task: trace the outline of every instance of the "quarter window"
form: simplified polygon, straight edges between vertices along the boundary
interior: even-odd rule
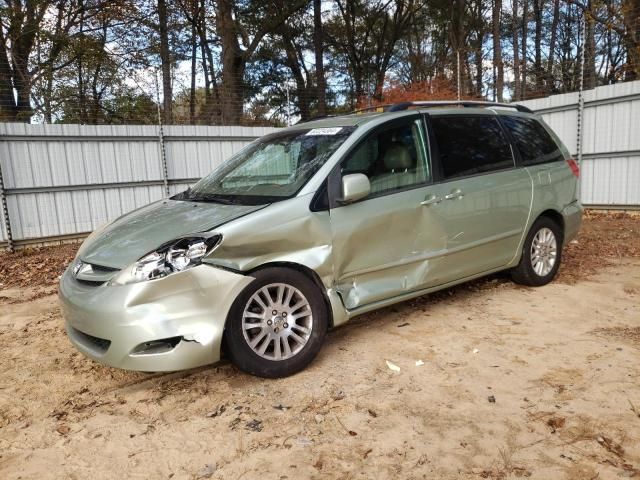
[[[456,115],[450,116],[439,116],[433,117],[431,122],[440,153],[443,178],[448,179],[514,167],[514,161],[510,146],[496,118],[485,116],[464,117]]]
[[[503,116],[501,119],[502,123],[512,136],[517,147],[524,165],[532,165],[563,160],[564,157],[559,147],[545,128],[538,121],[534,119],[511,116]]]
[[[416,120],[375,133],[364,140],[341,165],[342,175],[357,173],[362,173],[368,176],[371,183],[371,194],[390,192],[425,183],[431,180],[428,158],[425,145],[425,138],[423,126],[421,119]]]

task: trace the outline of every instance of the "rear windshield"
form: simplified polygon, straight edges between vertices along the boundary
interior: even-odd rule
[[[565,160],[559,147],[541,123],[534,119],[511,116],[501,116],[501,122],[510,133],[517,147],[524,165],[533,165],[537,164]]]
[[[172,198],[179,200],[257,205],[275,202],[294,196],[352,133],[355,127],[303,129],[268,135],[250,144],[210,174],[199,181],[189,190]]]

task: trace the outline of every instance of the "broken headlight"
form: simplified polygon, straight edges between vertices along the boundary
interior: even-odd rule
[[[208,253],[220,242],[220,235],[207,238],[197,237],[182,238],[165,245],[153,252],[146,255],[133,264],[121,271],[110,283],[114,285],[124,285],[162,278],[174,273],[186,270],[200,264],[202,259]]]

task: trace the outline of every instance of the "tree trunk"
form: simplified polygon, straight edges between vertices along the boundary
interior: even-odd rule
[[[84,50],[82,47],[82,43],[80,43],[80,47],[81,51],[77,52],[77,65],[78,87],[78,97],[77,114],[80,124],[86,124],[90,123],[87,114],[87,104],[85,80],[84,75],[85,75],[84,68]],[[79,26],[79,34],[80,42],[83,42],[84,18],[84,10],[83,8],[81,15]],[[78,3],[82,9],[82,0]]]
[[[314,0],[314,42],[316,70],[317,106],[317,112],[318,116],[323,116],[327,114],[326,105],[326,85],[325,78],[323,57],[324,37],[322,21],[322,0]]]
[[[464,24],[465,12],[465,0],[453,0],[451,7],[451,35],[450,42],[453,53],[453,63],[455,66],[454,70],[456,77],[455,82],[458,78],[462,79],[462,57],[458,64],[458,52],[461,57],[465,54],[464,50],[465,28]],[[459,90],[458,94],[462,99],[463,92]]]
[[[504,82],[504,67],[502,59],[502,54],[500,36],[501,15],[502,5],[502,0],[494,0],[493,11],[493,58],[494,68],[497,73],[495,80],[495,85],[497,100],[499,102],[503,102]]]
[[[286,63],[291,71],[296,83],[296,89],[297,101],[301,120],[308,120],[310,117],[310,100],[307,93],[307,85],[299,62],[297,50],[293,38],[286,26],[283,29],[283,36],[286,58]]]
[[[84,72],[82,54],[80,54],[77,60],[78,93],[77,113],[77,117],[80,124],[88,124],[86,104],[86,92],[84,80]]]
[[[475,55],[475,65],[476,71],[475,88],[476,96],[480,98],[483,93],[483,61],[482,48],[476,48]]]
[[[360,65],[354,65],[352,69],[352,73],[354,97],[352,105],[359,105],[360,102],[364,102],[366,98],[369,99],[368,92],[365,91],[364,72]],[[367,103],[361,106],[369,106],[367,101]]]
[[[553,18],[551,28],[551,35],[546,77],[547,84],[546,88],[547,92],[554,92],[555,90],[554,72],[553,72],[555,56],[555,52],[557,41],[558,28],[560,12],[560,0],[554,0]]]
[[[595,35],[595,22],[592,11],[592,0],[589,0],[587,4],[587,9],[584,13],[586,23],[584,43],[584,89],[593,89],[596,85],[596,75],[595,58],[596,54]]]
[[[544,9],[544,0],[534,0],[533,5],[535,25],[534,50],[535,54],[534,66],[535,74],[535,90],[537,95],[543,93],[544,85],[544,74],[542,66],[542,12]]]
[[[169,43],[168,32],[168,26],[166,0],[158,0],[157,4],[158,8],[159,32],[160,36],[160,53],[162,74],[163,96],[163,122],[166,124],[172,124],[172,95],[171,72],[171,63]]]
[[[519,36],[518,19],[518,4],[519,0],[513,0],[512,3],[513,9],[512,26],[513,48],[514,78],[514,100],[521,100],[521,89],[520,66]]]
[[[2,27],[0,29],[0,121],[10,121],[14,119],[17,113],[15,106],[15,102],[13,94],[13,88],[11,74],[11,69],[9,61]]]
[[[197,31],[196,27],[198,19],[198,13],[197,0],[193,0],[192,9],[191,41],[191,82],[190,87],[189,110],[189,121],[191,125],[195,125],[196,90],[197,47]]]
[[[16,101],[15,116],[12,121],[29,123],[32,113],[30,102],[33,75],[29,70],[29,57],[33,48],[36,33],[39,25],[31,22],[27,20],[22,31],[16,33],[16,38],[11,39],[12,48],[11,57],[11,68]],[[35,29],[30,32],[29,28]]]
[[[201,121],[209,122],[209,124],[218,125],[222,125],[222,117],[220,97],[213,58],[207,35],[206,12],[206,7],[205,0],[200,0],[200,3],[197,15],[198,20],[197,27],[200,41],[201,59],[205,83],[205,105],[202,113],[199,117]]]
[[[205,83],[205,95],[208,100],[210,93],[210,78],[208,72],[206,51],[207,49],[206,21],[205,10],[205,0],[200,0],[200,5],[198,11],[198,29],[200,40],[201,60]]]
[[[521,90],[521,99],[524,100],[526,99],[527,89],[527,57],[528,35],[528,17],[529,13],[528,8],[528,1],[526,0],[523,3],[523,10],[522,33],[522,42],[521,49],[522,47],[521,71],[522,75]]]
[[[476,3],[477,10],[475,14],[478,25],[478,29],[474,55],[475,57],[475,66],[476,72],[475,85],[474,89],[478,98],[481,98],[483,94],[483,45],[485,33],[485,24],[482,17],[483,13],[482,10],[483,2],[479,0]]]
[[[623,15],[623,19],[626,29],[626,35],[623,37],[627,55],[627,64],[625,72],[625,80],[635,80],[640,79],[640,0],[624,0],[622,5]]]
[[[245,59],[239,44],[233,16],[233,0],[217,0],[217,32],[222,44],[222,86],[221,90],[222,120],[225,125],[239,125],[243,111],[243,90],[242,86],[245,69]]]

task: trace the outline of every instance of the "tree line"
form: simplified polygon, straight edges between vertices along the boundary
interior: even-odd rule
[[[0,0],[0,121],[86,123],[156,123],[158,114],[164,123],[229,125],[285,123],[292,118],[306,119],[386,101],[419,98],[482,98],[499,101],[520,100],[577,90],[582,80],[586,88],[640,78],[640,0],[120,0]]]

